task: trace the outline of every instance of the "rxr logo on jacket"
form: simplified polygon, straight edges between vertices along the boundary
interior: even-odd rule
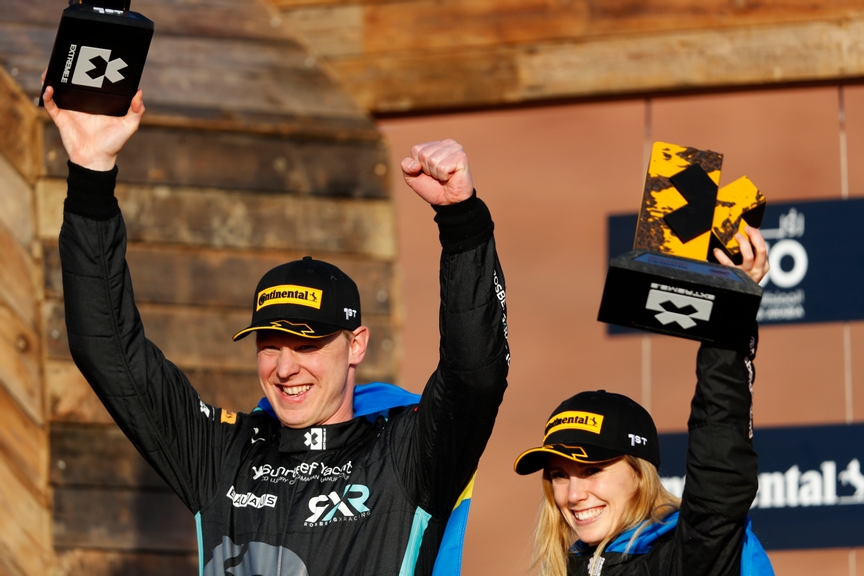
[[[354,521],[369,515],[370,511],[365,503],[369,496],[369,490],[367,486],[356,484],[346,485],[341,497],[337,492],[333,491],[326,495],[321,495],[311,498],[308,505],[313,514],[305,520],[304,526],[323,526],[332,522],[345,521]]]

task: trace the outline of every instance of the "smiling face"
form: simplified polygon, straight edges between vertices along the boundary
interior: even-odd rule
[[[579,540],[591,546],[597,545],[610,534],[621,529],[621,520],[624,512],[633,506],[639,486],[639,480],[637,474],[625,459],[621,458],[607,462],[591,464],[579,463],[560,456],[550,455],[547,467],[555,502],[567,522],[574,530]]]
[[[304,428],[315,425],[345,422],[353,418],[353,396],[356,365],[363,359],[368,341],[368,328],[361,326],[348,337],[343,330],[322,338],[306,338],[275,330],[261,330],[257,332],[257,358],[259,381],[278,418],[283,425],[292,428]]]

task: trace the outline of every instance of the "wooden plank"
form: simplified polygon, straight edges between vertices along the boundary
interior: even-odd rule
[[[312,7],[323,7],[352,4],[361,5],[370,5],[382,3],[397,2],[404,0],[310,0],[266,0],[267,3],[273,6],[282,13],[285,13],[297,9]]]
[[[769,2],[752,2],[737,0],[676,0],[671,2],[662,0],[590,0],[588,11],[590,15],[589,34],[627,34],[633,32],[649,32],[677,31],[712,28],[725,28],[784,23],[802,23],[816,20],[843,19],[860,15],[864,5],[858,0],[839,0],[828,3],[819,3],[808,0],[773,0]]]
[[[258,378],[255,364],[250,364],[245,371],[229,371],[198,368],[183,370],[190,382],[199,394],[202,400],[208,404],[236,412],[251,412],[257,405],[263,394]]]
[[[0,542],[0,576],[26,576],[11,560],[15,554]]]
[[[156,343],[170,360],[179,366],[188,367],[205,367],[237,370],[254,366],[255,360],[254,340],[246,339],[236,343],[230,340],[234,333],[248,325],[250,312],[228,309],[214,309],[172,306],[139,305],[139,310],[149,339]],[[54,360],[65,360],[70,359],[63,304],[55,301],[47,301],[44,305],[44,313],[47,357]]]
[[[186,105],[171,105],[153,104],[148,97],[147,104],[147,113],[142,120],[142,126],[157,126],[165,128],[177,128],[196,131],[240,133],[301,140],[311,140],[344,142],[356,141],[377,142],[381,145],[381,135],[370,118],[329,117],[304,118],[275,113],[234,110],[229,113],[224,110],[210,109]]]
[[[66,200],[66,180],[42,178],[36,184],[36,233],[43,242],[46,240],[56,242],[60,235],[60,227],[63,223],[63,204]]]
[[[33,206],[34,192],[33,188],[21,175],[4,156],[0,155],[0,188],[2,192],[0,196],[0,227],[4,227],[11,235],[17,243],[23,246],[30,246],[35,236],[35,224],[33,218],[34,211]]]
[[[35,266],[29,253],[4,227],[0,225],[0,304],[8,306],[22,320],[31,327],[36,327],[36,300],[39,294],[34,283],[33,277],[35,270]]]
[[[48,475],[46,459],[48,452],[48,439],[44,427],[34,422],[5,389],[0,387],[0,448],[0,457],[8,464],[20,483],[39,501],[47,502],[47,489]],[[4,490],[0,483],[0,491]]]
[[[336,3],[332,5],[322,6],[300,7],[283,11],[282,16],[293,30],[295,30],[313,46],[317,55],[327,57],[342,55],[356,55],[367,51],[370,38],[379,33],[387,33],[364,24],[364,15],[368,9],[359,4]]]
[[[49,416],[52,422],[73,422],[103,424],[112,424],[113,420],[71,359],[63,360],[54,360],[48,359],[45,363],[45,371],[49,404]]]
[[[147,103],[219,110],[230,117],[232,111],[268,112],[280,116],[365,119],[365,114],[339,86],[296,41],[292,40],[281,30],[278,38],[250,39],[221,37],[217,38],[165,35],[157,23],[157,32],[150,47],[140,86],[146,94]],[[9,69],[18,68],[24,90],[29,94],[38,95],[41,83],[34,67],[41,60],[43,68],[51,53],[57,28],[1,22],[0,27],[0,62]],[[27,98],[30,109],[34,109],[31,98]]]
[[[39,109],[34,106],[33,98],[39,95],[41,84],[40,77],[45,68],[52,50],[60,17],[49,27],[24,26],[13,24],[6,24],[6,20],[0,19],[0,63],[16,81],[17,85],[26,95],[26,100],[30,104],[30,108],[34,113]],[[44,112],[38,115],[43,122],[51,122]]]
[[[48,574],[47,561],[50,556],[50,518],[46,505],[35,496],[11,469],[6,460],[0,457],[0,534],[0,540],[9,555],[5,559],[23,573],[29,575]]]
[[[243,133],[249,135],[262,135],[270,137],[342,142],[351,141],[379,142],[381,137],[371,119],[366,116],[306,117],[283,113],[276,109],[266,111],[245,109],[205,108],[192,101],[187,103],[165,102],[159,100],[158,94],[148,90],[146,98],[147,111],[141,123],[145,128],[151,126],[176,129],[202,131],[207,134],[218,132]],[[17,74],[16,79],[21,79],[21,86],[29,98],[37,98],[41,87],[39,76],[45,68],[46,56],[10,57],[7,62]],[[47,150],[53,163],[60,154],[60,163],[65,163],[66,157],[64,150],[55,146]],[[48,124],[48,116],[41,112],[40,119]],[[209,92],[219,92],[220,86],[208,88]],[[0,38],[5,31],[0,23]]]
[[[119,161],[121,182],[228,189],[233,190],[283,192],[312,196],[359,198],[383,198],[387,196],[387,186],[384,179],[387,161],[385,150],[378,142],[362,141],[347,141],[343,142],[265,137],[239,133],[202,132],[144,126],[127,144]],[[46,124],[45,141],[47,174],[53,177],[64,178],[68,175],[67,158],[55,126]]]
[[[41,159],[38,151],[41,146],[38,115],[32,101],[20,88],[17,81],[0,64],[0,116],[3,120],[3,128],[0,132],[0,153],[10,162],[26,181],[33,184],[41,171]]]
[[[214,39],[173,36],[154,37],[140,86],[148,97],[161,104],[176,104],[218,109],[228,111],[250,110],[308,117],[337,117],[362,118],[364,114],[334,80],[326,75],[303,47],[292,41]],[[184,56],[178,61],[178,53]]]
[[[582,0],[572,10],[588,10],[595,19],[606,20],[610,19],[623,20],[637,18],[644,20],[659,19],[663,14],[687,24],[694,20],[698,22],[707,18],[717,19],[743,19],[758,23],[812,20],[818,18],[841,18],[859,11],[862,7],[860,0],[841,0],[828,3],[816,3],[809,0],[774,0],[770,2],[745,2],[733,0],[677,0],[665,3],[660,0]],[[347,4],[369,6],[406,3],[406,0],[268,0],[269,4],[284,12],[303,7],[343,5]],[[453,5],[462,8],[468,2],[441,4],[442,11]],[[499,1],[495,2],[505,8],[510,2]]]
[[[185,304],[204,306],[227,306],[239,308],[252,305],[256,282],[268,270],[285,262],[302,258],[303,252],[255,252],[204,248],[193,251],[174,246],[160,246],[148,244],[131,244],[127,250],[127,259],[134,284],[136,301],[140,303]],[[387,262],[352,259],[336,256],[327,260],[341,269],[357,282],[360,293],[363,314],[390,314],[391,308],[393,277],[393,265]],[[53,242],[45,242],[43,250],[45,289],[48,298],[63,298],[62,276],[57,245]]]
[[[139,310],[149,339],[158,345],[169,359],[184,370],[203,369],[246,372],[255,368],[254,339],[248,338],[235,343],[231,339],[233,334],[248,325],[251,313],[244,310],[151,305],[140,305]],[[389,317],[368,316],[363,323],[370,327],[372,337],[364,362],[360,365],[359,376],[362,381],[390,376],[395,373],[393,358],[396,342]],[[46,301],[43,311],[46,355],[53,360],[70,360],[63,305],[55,301]],[[54,386],[49,383],[53,406]]]
[[[40,361],[41,357],[39,337],[35,331],[25,323],[5,305],[0,304],[0,385],[14,398],[16,402],[34,422],[40,425],[44,422],[44,400]]]
[[[50,438],[51,456],[50,480],[54,487],[122,488],[139,488],[169,490],[168,486],[139,453],[116,425],[101,426],[59,423],[52,425]]]
[[[364,360],[357,368],[357,383],[364,383],[374,381],[394,382],[396,371],[396,359],[399,355],[397,336],[388,318],[365,318],[364,322],[370,329],[370,339]]]
[[[707,31],[681,32],[641,37],[621,38],[598,43],[547,45],[520,54],[519,65],[523,99],[586,95],[599,93],[616,94],[637,91],[651,92],[711,87],[782,84],[792,82],[839,79],[864,76],[864,47],[856,40],[864,31],[864,18],[845,22],[821,22]]]
[[[804,0],[764,3],[743,3],[735,0],[680,1],[649,0],[638,2],[631,0],[593,0],[570,2],[543,0],[475,0],[443,3],[430,0],[344,2],[325,0],[272,0],[295,29],[323,56],[421,52],[446,48],[491,47],[512,44],[533,44],[557,41],[588,41],[624,35],[740,27],[771,24],[810,22],[814,20],[839,20],[860,16],[863,6],[859,0],[850,0],[820,4]]]
[[[171,306],[140,305],[139,310],[149,338],[177,365],[183,367],[200,367],[221,368],[231,370],[241,370],[255,365],[255,352],[254,341],[248,338],[234,343],[231,338],[237,331],[248,325],[252,311]]]
[[[48,380],[52,423],[65,423],[113,424],[113,420],[71,360],[47,360],[46,365],[46,373]],[[242,371],[234,371],[200,368],[184,368],[184,372],[203,400],[209,404],[237,412],[249,412],[256,406],[262,394],[253,362]]]
[[[53,525],[54,545],[61,548],[78,547],[113,550],[137,550],[183,552],[193,552],[196,548],[195,525],[193,516],[173,492],[158,490],[140,492],[134,490],[60,487],[54,490]]]
[[[566,38],[579,39],[590,34],[592,16],[591,7],[587,1],[566,3],[555,0],[476,0],[452,3],[443,8],[433,0],[410,2],[380,4],[365,7],[363,24],[368,33],[364,35],[364,52],[368,54],[395,51],[427,51],[439,49],[530,43]],[[392,26],[398,22],[395,30]]]
[[[143,126],[176,127],[195,130],[241,132],[274,136],[335,141],[358,140],[378,142],[381,138],[372,121],[321,68],[320,63],[292,43],[282,42],[266,51],[272,58],[284,52],[293,56],[282,61],[254,62],[259,43],[246,41],[248,50],[243,66],[225,67],[206,59],[215,57],[213,50],[221,54],[221,42],[214,46],[171,46],[162,51],[161,33],[157,30],[157,41],[152,49],[142,82],[148,110],[142,122]],[[57,25],[46,28],[8,24],[0,17],[0,64],[6,66],[41,122],[51,124],[45,113],[32,106],[41,89],[40,75],[51,52]],[[191,49],[182,68],[178,70],[174,61],[174,50]],[[65,161],[64,150],[51,147],[47,153],[60,154]],[[164,42],[192,42],[196,39],[169,39]],[[233,81],[227,85],[225,75],[230,75]],[[189,73],[191,66],[196,66],[194,75]]]
[[[353,201],[318,198],[301,198],[287,195],[257,194],[209,189],[174,188],[121,185],[116,191],[125,219],[130,242],[174,243],[187,245],[298,251],[324,259],[329,258],[331,253],[346,253],[386,260],[395,259],[394,213],[392,203],[382,200]],[[38,232],[41,238],[54,240],[59,233],[66,188],[65,180],[44,179],[36,186]]]
[[[113,424],[114,420],[71,360],[47,360],[46,367],[52,422],[99,424]],[[184,368],[184,373],[206,403],[236,412],[249,412],[257,405],[262,395],[254,363],[244,371],[209,370],[202,368]]]
[[[542,0],[474,0],[442,4],[433,0],[375,3],[363,7],[363,52],[425,51],[446,48],[516,44],[539,44],[556,41],[593,41],[633,34],[652,34],[677,31],[738,28],[747,26],[788,23],[859,16],[864,5],[858,0],[819,4],[804,0],[744,5],[734,0],[679,1],[651,0],[596,0],[569,2]],[[309,36],[317,49],[318,43],[313,36]]]
[[[141,12],[156,23],[157,34],[163,34],[233,38],[285,38],[285,32],[273,18],[273,13],[257,2],[245,0],[149,0],[139,5],[137,1],[131,8]],[[0,3],[0,21],[4,22],[45,27],[56,31],[64,5],[50,0],[32,0],[26,3]]]
[[[73,549],[58,549],[56,555],[55,576],[175,576],[196,574],[198,569],[198,554],[182,554],[158,552],[127,552],[96,550],[75,548]]]
[[[500,104],[520,101],[520,83],[517,61],[517,49],[511,46],[499,46],[491,49],[437,50],[350,57],[335,57],[328,60],[348,92],[352,94],[362,108],[378,113],[389,113],[419,110]]]
[[[385,54],[373,56],[331,58],[330,63],[347,88],[356,97],[361,106],[378,114],[457,107],[476,107],[560,99],[746,86],[780,86],[790,83],[864,78],[864,52],[858,39],[864,32],[864,17],[837,22],[816,22],[618,37],[586,42],[565,41],[543,44]]]

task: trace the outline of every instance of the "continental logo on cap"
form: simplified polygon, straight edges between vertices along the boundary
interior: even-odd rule
[[[604,416],[593,413],[577,411],[568,411],[557,414],[547,423],[546,430],[546,436],[561,430],[572,429],[578,429],[583,430],[597,434],[601,433]]]
[[[280,304],[295,304],[320,309],[321,301],[323,295],[323,291],[319,289],[293,285],[280,285],[268,288],[258,293],[256,301],[256,311],[266,306]]]

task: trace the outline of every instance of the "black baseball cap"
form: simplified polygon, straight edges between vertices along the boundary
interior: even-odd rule
[[[598,390],[580,393],[564,401],[552,414],[546,424],[542,446],[525,451],[515,460],[514,469],[520,475],[530,474],[544,468],[550,454],[564,457],[580,463],[596,463],[610,460],[629,454],[646,460],[659,468],[660,460],[658,437],[655,425],[649,413],[636,402],[623,395]]]
[[[239,340],[256,330],[276,330],[310,338],[321,338],[343,329],[353,330],[361,326],[361,315],[359,291],[355,282],[337,267],[329,263],[306,256],[301,260],[285,263],[270,270],[260,279],[255,292],[251,325],[234,335],[233,340]]]

